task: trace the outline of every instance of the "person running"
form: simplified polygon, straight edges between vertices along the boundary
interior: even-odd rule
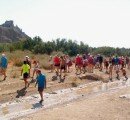
[[[5,81],[7,76],[6,75],[6,70],[8,65],[8,61],[5,55],[6,54],[2,54],[1,60],[0,63],[1,72],[4,77],[3,81],[4,79]]]
[[[22,66],[21,75],[22,76],[23,74],[23,78],[25,83],[25,88],[29,87],[29,84],[27,80],[29,76],[30,72],[30,67],[25,60]]]
[[[38,75],[36,79],[37,80],[35,86],[35,88],[38,83],[38,91],[40,95],[41,99],[41,100],[38,102],[42,104],[43,100],[44,102],[43,96],[43,92],[45,88],[46,90],[46,76],[40,72],[42,71],[40,70],[38,70],[37,73]]]
[[[38,73],[36,72],[39,68],[39,62],[35,60],[33,63],[34,65],[33,75],[32,78],[34,78],[35,73]]]

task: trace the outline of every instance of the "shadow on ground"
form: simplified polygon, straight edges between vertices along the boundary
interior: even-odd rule
[[[25,90],[28,88],[22,88],[21,90],[17,90],[17,93],[16,98],[18,98],[26,95],[27,91]]]
[[[32,109],[41,108],[43,105],[40,103],[36,103],[31,106],[33,106]]]

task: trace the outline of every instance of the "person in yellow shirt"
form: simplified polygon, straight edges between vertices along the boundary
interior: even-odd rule
[[[21,76],[23,75],[23,77],[25,84],[25,88],[29,87],[29,84],[27,80],[29,77],[30,71],[30,67],[25,60],[23,66],[22,64]]]

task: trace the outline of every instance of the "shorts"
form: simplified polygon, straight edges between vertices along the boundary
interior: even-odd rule
[[[61,66],[60,69],[63,70],[61,69],[66,70],[66,67],[65,66]]]
[[[108,68],[109,64],[105,64],[105,67]]]
[[[29,75],[28,73],[24,73],[23,76],[24,79],[26,79],[30,76]]]
[[[40,68],[34,68],[33,72],[34,71],[36,71]]]
[[[123,76],[126,76],[126,73],[123,73]]]
[[[81,63],[76,64],[77,67],[82,67],[84,65]]]
[[[0,68],[2,70],[0,70],[2,73],[6,72],[6,68]]]
[[[38,91],[41,92],[43,92],[44,88],[42,87],[38,87]]]
[[[119,70],[116,70],[116,74],[120,73],[119,72]]]
[[[59,67],[61,65],[59,64],[55,64],[55,67]]]

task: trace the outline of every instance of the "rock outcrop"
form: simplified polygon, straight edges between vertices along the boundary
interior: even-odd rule
[[[22,40],[28,38],[28,36],[23,32],[22,31],[18,26],[14,26],[14,24],[12,20],[8,21],[7,20],[4,24],[0,25],[0,43],[7,43],[16,42],[20,40]]]

